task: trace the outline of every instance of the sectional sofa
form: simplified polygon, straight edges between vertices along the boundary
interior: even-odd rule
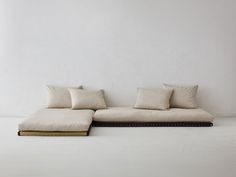
[[[150,89],[139,88],[135,105],[132,107],[107,107],[104,96],[104,90],[92,91],[85,90],[81,87],[75,88],[66,88],[62,87],[48,86],[48,104],[46,108],[41,109],[33,114],[19,125],[18,136],[88,136],[91,127],[138,127],[142,126],[155,127],[164,126],[173,127],[177,126],[186,127],[208,127],[213,126],[213,121],[214,117],[209,113],[198,107],[196,103],[196,97],[198,86],[177,86],[164,84],[164,88]]]

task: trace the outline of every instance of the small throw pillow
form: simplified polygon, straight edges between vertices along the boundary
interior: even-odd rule
[[[161,88],[153,90],[141,88],[138,88],[137,99],[136,98],[136,103],[134,107],[136,108],[145,109],[153,109],[164,110],[169,108],[169,101],[172,93],[172,89],[161,89]]]
[[[72,103],[72,109],[91,109],[95,110],[99,109],[103,109],[107,107],[106,104],[104,97],[104,94],[102,90],[96,91],[90,91],[79,89],[69,89],[71,95]]]
[[[171,107],[180,108],[197,108],[197,103],[196,98],[198,87],[198,85],[190,86],[179,86],[175,85],[163,84],[164,86],[164,88],[169,88],[173,89],[173,91],[172,95],[170,99],[170,105]]]
[[[71,108],[71,97],[69,92],[68,87],[62,87],[52,86],[48,85],[47,87],[48,95],[48,100],[47,107],[50,108]],[[82,86],[78,87],[78,88],[82,89]],[[77,87],[73,87],[71,88],[75,88]]]

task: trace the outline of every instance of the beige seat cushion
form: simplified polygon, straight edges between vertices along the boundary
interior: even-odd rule
[[[105,110],[97,110],[94,115],[94,121],[105,122],[212,122],[213,120],[213,116],[207,112],[201,109],[185,109],[173,108],[166,110],[154,110],[138,109],[126,107],[111,107]]]
[[[48,97],[47,107],[50,108],[71,108],[71,96],[69,92],[68,87],[63,87],[53,86],[47,85]],[[80,89],[82,89],[82,86],[77,87]],[[75,87],[69,87],[72,88],[77,88]]]
[[[88,131],[92,121],[92,116],[94,115],[94,111],[92,110],[81,110],[61,109],[42,109],[33,114],[27,119],[19,125],[19,130],[22,131],[74,131]]]
[[[135,108],[148,109],[157,109],[161,110],[168,109],[169,107],[169,101],[172,93],[172,89],[165,89],[159,88],[154,90],[153,88],[152,90],[150,89],[138,88],[138,91],[135,106],[134,106]]]

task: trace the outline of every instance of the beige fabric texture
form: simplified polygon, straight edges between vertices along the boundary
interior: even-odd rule
[[[137,96],[135,106],[134,106],[135,108],[148,109],[158,109],[162,110],[170,108],[169,107],[169,101],[172,93],[172,89],[163,89],[161,88],[153,90],[150,89],[138,88]]]
[[[107,107],[106,104],[104,97],[104,94],[102,90],[96,91],[90,91],[78,89],[69,89],[71,95],[72,103],[72,109],[91,109],[95,110],[99,109],[103,109]]]
[[[138,109],[127,107],[110,107],[110,108],[103,110],[97,110],[94,115],[93,118],[94,121],[107,122],[212,122],[213,120],[213,116],[207,112],[201,109],[187,109],[173,108],[166,110],[156,110]]]
[[[92,110],[81,110],[61,109],[41,109],[35,113],[30,116],[30,117],[20,124],[19,125],[19,130],[22,131],[88,131],[92,121],[92,116],[94,115],[94,111]]]
[[[48,95],[48,102],[47,107],[50,108],[71,108],[71,98],[70,94],[68,90],[68,87],[60,87],[47,85]],[[82,89],[82,86],[77,87],[81,89]],[[77,88],[75,87],[70,87],[73,88]]]
[[[163,84],[164,86],[164,88],[168,88],[173,89],[173,91],[172,95],[170,99],[170,107],[177,108],[197,108],[197,103],[196,98],[198,87],[198,85],[190,86],[179,86],[175,85]]]

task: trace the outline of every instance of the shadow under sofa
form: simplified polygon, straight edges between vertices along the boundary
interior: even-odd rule
[[[171,108],[167,110],[157,110],[137,109],[129,107],[110,107],[106,109],[101,109],[96,111],[90,110],[55,109],[48,109],[48,108],[39,110],[19,125],[19,129],[18,134],[20,136],[88,136],[91,126],[98,127],[164,127],[208,127],[213,126],[213,116],[207,112],[202,109],[198,108],[194,109],[189,109]]]

